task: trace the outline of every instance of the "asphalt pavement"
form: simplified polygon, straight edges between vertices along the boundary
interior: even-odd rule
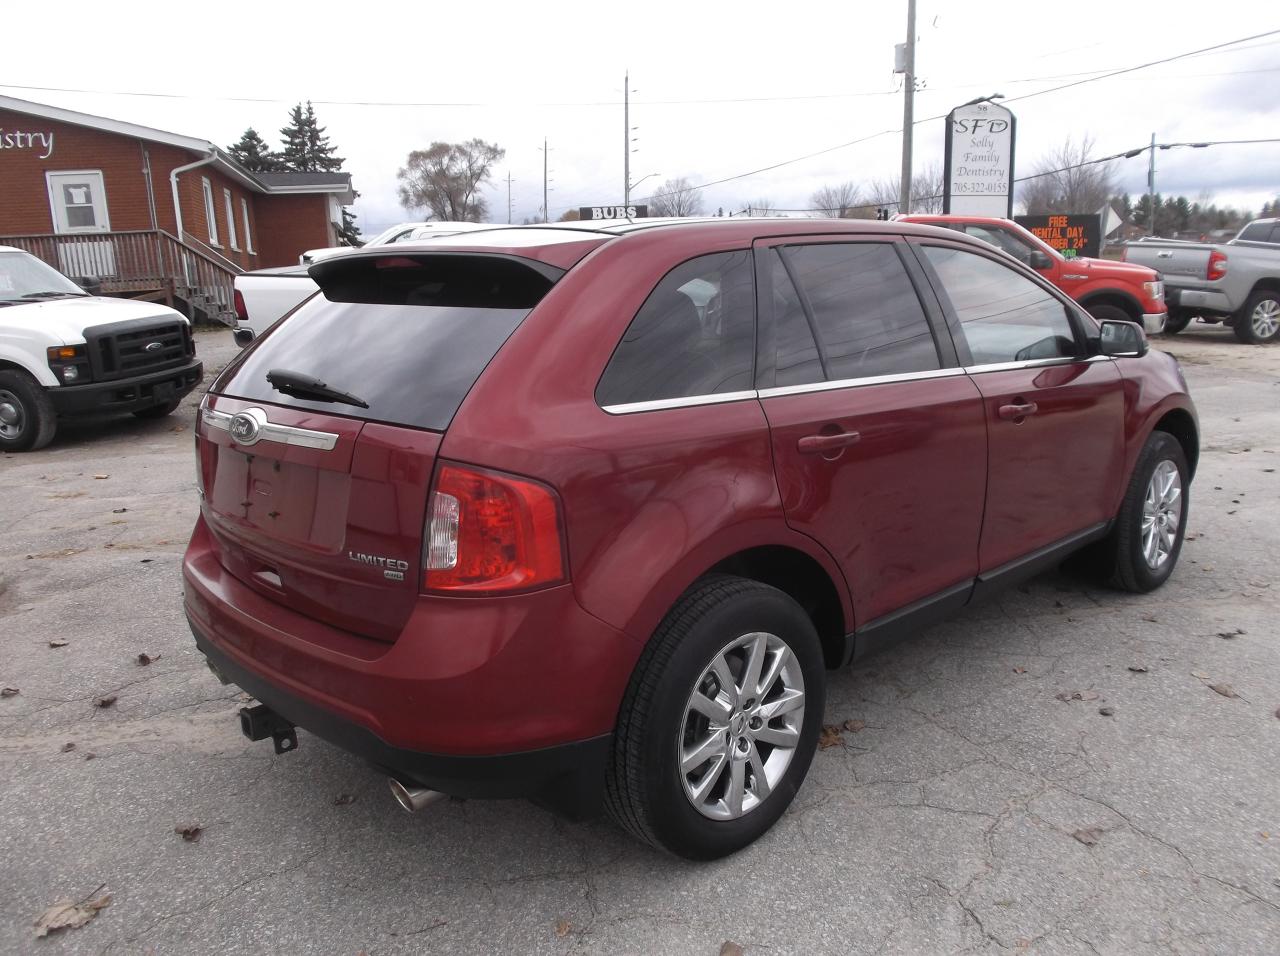
[[[1181,564],[1163,590],[1142,597],[1103,590],[1061,571],[1041,577],[830,679],[826,719],[832,729],[794,806],[768,836],[734,857],[706,865],[673,860],[634,843],[605,821],[570,825],[525,802],[448,801],[412,816],[395,806],[383,778],[357,760],[303,732],[298,752],[279,757],[241,737],[235,715],[243,697],[208,673],[183,621],[179,559],[197,511],[192,440],[196,395],[166,421],[117,420],[68,427],[41,453],[0,456],[0,687],[17,689],[0,700],[0,952],[113,954],[672,953],[816,953],[1276,953],[1280,948],[1280,512],[1280,347],[1244,347],[1224,331],[1197,327],[1161,345],[1180,357],[1201,414],[1204,446]],[[34,922],[60,899],[84,904],[85,924],[36,939]],[[198,347],[212,371],[236,354],[229,333],[201,333]]]

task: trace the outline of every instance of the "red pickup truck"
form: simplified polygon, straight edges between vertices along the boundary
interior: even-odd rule
[[[901,220],[951,228],[986,241],[1036,270],[1047,280],[1083,306],[1098,320],[1127,320],[1142,324],[1148,334],[1163,332],[1167,315],[1162,278],[1159,273],[1149,268],[1130,263],[1083,257],[1066,258],[1020,225],[1008,219],[946,215],[909,215],[894,217]]]

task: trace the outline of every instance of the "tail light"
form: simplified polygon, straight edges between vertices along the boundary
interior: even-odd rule
[[[239,289],[234,289],[233,294],[233,303],[235,315],[238,321],[248,321],[249,318],[242,293]]]
[[[424,590],[452,594],[488,594],[527,591],[561,583],[566,579],[560,500],[554,490],[542,483],[504,473],[443,463],[438,469],[431,496],[424,546]]]
[[[1207,273],[1207,278],[1210,280],[1222,279],[1227,273],[1227,255],[1217,249],[1210,251]]]

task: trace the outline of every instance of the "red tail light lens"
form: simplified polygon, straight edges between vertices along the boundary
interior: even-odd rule
[[[502,473],[443,463],[438,469],[430,503],[424,550],[424,587],[427,591],[470,594],[506,593],[531,590],[561,583],[566,578],[560,505],[555,491],[538,482]]]
[[[244,321],[248,321],[248,315],[243,296],[240,290],[236,289],[233,292],[233,301],[234,309],[237,320]]]
[[[1211,280],[1222,279],[1227,273],[1227,256],[1219,250],[1212,250],[1210,253],[1207,274],[1207,278]]]

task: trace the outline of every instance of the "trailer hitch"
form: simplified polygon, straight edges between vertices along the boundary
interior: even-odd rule
[[[239,711],[242,732],[251,742],[271,738],[276,754],[282,754],[296,749],[298,744],[294,725],[286,719],[261,703],[252,707],[242,707]]]

